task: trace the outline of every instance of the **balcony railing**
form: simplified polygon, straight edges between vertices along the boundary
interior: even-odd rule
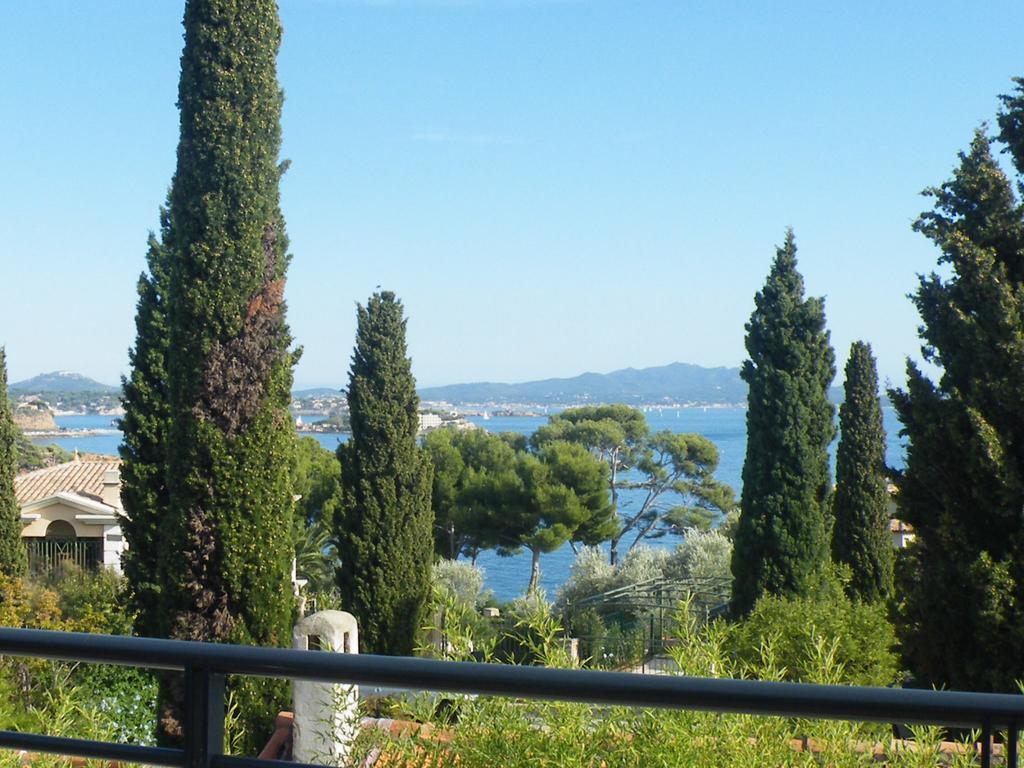
[[[184,749],[148,747],[0,731],[0,747],[90,758],[185,768],[281,768],[281,762],[224,755],[224,678],[232,674],[330,682],[649,708],[684,709],[730,713],[873,722],[925,724],[981,730],[981,766],[989,768],[992,758],[992,734],[1006,731],[1006,766],[1017,766],[1018,726],[1024,722],[1024,695],[835,686],[556,669],[345,654],[6,628],[0,630],[0,654],[70,661],[116,664],[184,672],[186,687]]]
[[[96,570],[103,561],[103,540],[98,538],[59,539],[49,538],[26,538],[26,542],[30,574],[34,576],[61,577],[64,573],[66,568],[70,565],[82,570]]]

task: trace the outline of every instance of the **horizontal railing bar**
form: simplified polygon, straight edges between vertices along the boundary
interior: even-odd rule
[[[179,749],[131,745],[8,731],[0,731],[0,748],[23,750],[36,753],[45,753],[71,757],[78,757],[147,765],[164,766],[179,768],[185,765],[184,752]]]
[[[299,763],[290,761],[266,759],[221,755],[215,755],[210,758],[211,768],[325,768],[320,765]]]
[[[1024,695],[839,686],[677,676],[647,676],[634,674],[337,653],[60,632],[45,630],[0,629],[0,654],[118,664],[161,669],[182,669],[186,666],[206,667],[210,672],[522,698],[585,702],[594,704],[679,709],[823,719],[930,724],[957,727],[980,727],[985,721],[1002,730],[1011,722],[1024,722]]]

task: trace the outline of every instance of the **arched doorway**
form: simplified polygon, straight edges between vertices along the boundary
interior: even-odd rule
[[[30,572],[33,576],[47,578],[60,578],[69,567],[87,570],[96,570],[102,562],[102,539],[93,537],[78,537],[73,523],[62,519],[55,519],[47,525],[44,536],[25,539],[27,547]]]

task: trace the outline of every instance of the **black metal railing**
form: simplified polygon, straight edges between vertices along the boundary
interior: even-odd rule
[[[991,766],[993,733],[1006,731],[1006,766],[1017,765],[1018,728],[1024,721],[1024,697],[1019,695],[838,686],[618,673],[330,653],[48,631],[0,628],[0,654],[7,655],[123,665],[184,672],[186,684],[184,749],[133,746],[0,730],[0,748],[5,748],[182,768],[280,768],[281,762],[224,755],[224,678],[233,674],[525,698],[572,701],[596,704],[870,722],[927,724],[957,728],[981,729],[982,768]]]

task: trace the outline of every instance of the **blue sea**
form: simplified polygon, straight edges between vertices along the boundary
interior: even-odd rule
[[[651,431],[698,432],[713,441],[720,451],[720,463],[716,477],[732,486],[738,496],[741,486],[741,475],[746,443],[745,408],[718,408],[650,409],[646,414]],[[109,416],[60,416],[55,418],[60,427],[71,430],[98,430],[98,434],[76,437],[38,438],[35,443],[55,443],[66,449],[89,453],[116,455],[121,436]],[[477,561],[486,571],[486,585],[502,602],[523,594],[529,579],[530,559],[528,553],[502,558],[492,552],[484,552]],[[569,545],[541,558],[542,587],[552,598],[568,577],[573,558]],[[539,417],[493,417],[487,420],[477,417],[470,418],[475,424],[492,432],[509,431],[529,435],[548,419]],[[887,460],[890,466],[903,467],[905,452],[898,436],[899,424],[892,408],[884,408],[883,416],[887,437]],[[324,433],[311,435],[326,448],[333,450],[349,436],[342,434]],[[680,542],[674,537],[667,536],[650,543],[654,546],[673,548]],[[626,508],[639,501],[625,492],[619,496],[621,505]],[[632,541],[627,537],[622,546]],[[303,418],[315,422],[315,417]]]

